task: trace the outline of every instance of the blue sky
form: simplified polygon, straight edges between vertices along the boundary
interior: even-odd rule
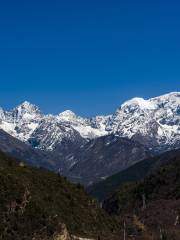
[[[180,1],[157,1],[129,0],[125,1],[113,0],[88,0],[84,1],[76,0],[59,1],[51,0],[11,1],[0,1],[0,105],[5,108],[11,108],[23,101],[27,100],[39,105],[44,112],[57,113],[66,109],[71,109],[81,115],[91,116],[98,114],[107,114],[113,112],[123,101],[136,96],[148,98],[172,91],[180,91],[180,77]]]

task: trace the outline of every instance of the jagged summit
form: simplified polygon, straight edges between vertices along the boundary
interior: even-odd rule
[[[25,101],[20,104],[18,105],[26,108],[33,106],[36,106],[28,101]]]
[[[27,143],[32,137],[36,143],[36,136],[38,140],[36,147],[47,149],[54,149],[58,143],[59,144],[65,140],[71,140],[75,141],[78,133],[85,140],[91,139],[110,134],[120,135],[118,136],[137,140],[150,148],[157,151],[161,151],[179,146],[180,142],[180,92],[172,92],[167,94],[146,100],[146,99],[136,97],[127,101],[120,106],[120,108],[111,115],[107,116],[98,116],[91,118],[85,118],[78,116],[70,110],[66,110],[58,115],[43,115],[37,106],[27,101],[22,103],[11,111],[4,111],[1,107],[0,112],[0,128],[17,138]]]
[[[20,104],[12,110],[14,111],[18,111],[24,113],[26,112],[31,114],[32,113],[41,113],[39,109],[36,105],[31,103],[27,101],[24,101],[24,102]]]

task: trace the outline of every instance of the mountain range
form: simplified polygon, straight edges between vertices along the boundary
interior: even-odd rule
[[[124,169],[150,156],[180,147],[180,92],[174,92],[147,100],[141,98],[134,98],[123,103],[113,114],[106,116],[98,116],[90,118],[83,118],[68,110],[57,115],[47,114],[43,114],[38,107],[26,101],[8,112],[0,107],[0,134],[1,138],[6,134],[6,139],[16,139],[23,144],[29,149],[39,156],[41,160],[35,155],[31,164],[46,167],[67,176],[74,181],[88,185],[98,181]],[[13,153],[13,149],[18,149],[13,145],[6,151]],[[26,153],[23,158],[29,161]],[[1,150],[4,150],[2,144],[0,144]],[[16,153],[16,158],[22,155]]]

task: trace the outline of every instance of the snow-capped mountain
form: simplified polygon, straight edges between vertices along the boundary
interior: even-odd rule
[[[24,157],[25,160],[36,166],[46,167],[63,175],[76,182],[80,182],[86,185],[94,182],[120,171],[153,154],[177,148],[180,148],[180,93],[175,92],[147,100],[140,98],[134,98],[123,103],[113,115],[103,116],[98,116],[91,118],[85,118],[78,116],[70,110],[65,111],[57,115],[47,114],[43,114],[38,107],[28,102],[24,102],[10,111],[6,111],[0,108],[0,143],[0,149],[20,158]]]
[[[0,112],[0,128],[7,132],[11,135],[15,137],[24,142],[26,142],[37,127],[38,127],[39,123],[43,116],[38,107],[28,102],[25,102],[10,111],[4,111],[1,107]]]
[[[120,108],[111,116],[110,120],[107,125],[106,130],[117,134],[120,136],[134,139],[155,150],[156,151],[167,150],[180,145],[180,93],[174,92],[158,97],[147,100],[145,100],[142,98],[134,98],[122,104]]]
[[[87,139],[95,138],[106,134],[105,127],[105,122],[107,117],[84,118],[76,115],[76,114],[69,110],[63,112],[58,115],[46,115],[42,114],[38,107],[26,101],[20,105],[10,111],[5,111],[0,107],[0,128],[2,129],[14,137],[15,137],[24,142],[33,144],[31,146],[44,150],[53,150],[58,145],[62,142],[67,140],[72,142],[77,140],[77,138]]]
[[[78,132],[79,132],[82,137],[90,139],[106,135],[107,133],[107,131],[105,129],[106,125],[106,121],[107,117],[103,116],[98,116],[94,118],[83,118],[79,116],[76,115],[76,114],[69,110],[68,110],[61,113],[57,116],[57,118],[61,123],[65,123],[70,125],[72,127]]]
[[[42,114],[38,107],[28,102],[23,103],[17,107],[10,111],[5,111],[0,107],[0,128],[22,141],[27,143],[31,143],[33,147],[45,150],[53,150],[64,141],[75,142],[77,138],[86,142],[92,139],[110,134],[114,134],[123,137],[136,140],[152,149],[156,151],[162,151],[180,146],[180,92],[174,92],[165,95],[147,100],[140,98],[134,98],[122,104],[118,110],[114,114],[107,116],[99,116],[91,118],[83,118],[68,110],[57,115],[46,115]],[[82,141],[78,141],[79,144]]]
[[[28,141],[35,147],[39,148],[43,150],[54,150],[57,146],[65,141],[74,142],[76,142],[78,138],[83,138],[79,135],[81,134],[73,128],[70,123],[63,121],[61,121],[58,117],[51,115],[47,115],[42,118],[38,125],[38,126],[31,135]]]

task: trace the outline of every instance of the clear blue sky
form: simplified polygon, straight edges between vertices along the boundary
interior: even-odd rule
[[[180,91],[180,2],[176,0],[167,1],[151,0],[128,0],[124,1],[118,0],[56,0],[27,0],[21,1],[8,0],[0,2],[0,105],[6,108],[10,108],[23,101],[27,100],[39,105],[44,112],[56,113],[67,109],[71,109],[80,115],[91,115],[111,113],[124,101],[132,97],[138,96],[147,98],[172,91]]]

